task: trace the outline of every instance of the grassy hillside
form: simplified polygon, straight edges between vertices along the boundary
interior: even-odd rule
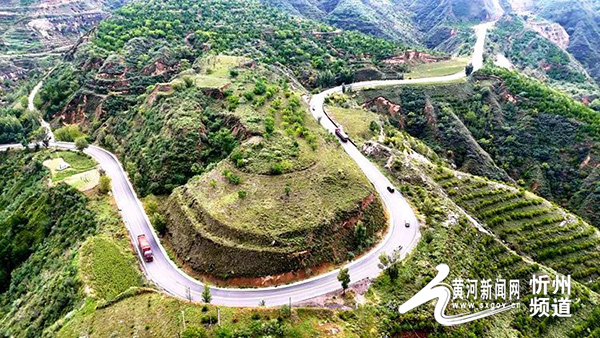
[[[486,21],[493,16],[496,10],[492,1],[465,1],[461,0],[443,1],[358,1],[354,0],[332,1],[308,0],[264,0],[263,2],[298,16],[302,16],[321,21],[342,29],[353,30],[376,36],[383,37],[415,46],[421,46],[442,51],[453,52],[468,54],[472,42],[470,38],[471,30],[467,23]]]
[[[538,26],[547,31],[559,29],[539,19],[529,18],[527,22],[519,15],[507,15],[500,20],[490,34],[490,43],[497,47],[498,51],[508,58],[515,67],[526,74],[533,76],[579,99],[583,97],[594,97],[598,95],[599,91],[597,84],[587,73],[580,63],[565,50],[560,47],[557,43],[566,43],[561,40],[562,36],[556,33],[555,41],[551,41],[534,30]]]
[[[20,152],[7,154],[3,152],[0,168],[2,182],[0,196],[0,214],[1,254],[2,260],[0,270],[0,333],[13,334],[20,336],[39,336],[44,328],[49,326],[72,309],[81,297],[80,283],[77,277],[77,268],[73,263],[78,247],[85,237],[96,232],[98,225],[95,212],[89,207],[89,199],[64,183],[50,188],[47,183],[48,173],[41,164],[43,157],[43,153],[26,153]]]
[[[228,90],[228,112],[224,113],[224,119],[235,118],[239,121],[235,129],[247,135],[225,160],[207,167],[205,172],[191,180],[183,187],[176,189],[170,198],[166,212],[167,226],[166,232],[177,256],[195,270],[222,278],[245,276],[253,277],[306,269],[327,262],[339,263],[356,256],[376,242],[386,223],[381,204],[371,186],[355,164],[346,155],[333,137],[322,132],[316,122],[308,113],[297,92],[290,91],[288,84],[279,80],[274,74],[258,67],[254,70],[240,69]],[[230,73],[222,63],[217,63],[226,69],[203,76],[204,81]]]
[[[104,235],[100,235],[89,238],[84,244],[79,251],[80,259],[78,264],[82,272],[82,278],[85,282],[86,286],[86,292],[100,299],[111,300],[131,288],[141,286],[142,277],[136,266],[138,262],[132,257],[131,252],[125,252],[110,236]]]
[[[89,304],[87,310],[75,315],[57,334],[62,337],[78,337],[85,334],[91,337],[120,336],[168,337],[181,335],[189,337],[316,337],[336,332],[342,336],[354,336],[358,333],[353,325],[342,320],[333,311],[324,309],[295,309],[291,311],[287,308],[237,308],[219,307],[219,317],[215,306],[204,306],[180,301],[161,294],[149,293],[125,299],[106,308],[96,310]],[[216,323],[220,317],[220,326]],[[131,318],[136,318],[132,323]]]
[[[404,51],[405,46],[354,32],[339,32],[329,26],[283,14],[258,2],[214,0],[200,3],[164,1],[128,5],[119,10],[108,20],[103,21],[96,32],[61,64],[46,82],[40,92],[38,106],[48,120],[54,120],[55,128],[67,124],[79,124],[83,132],[102,146],[119,154],[136,188],[143,194],[169,194],[174,187],[184,184],[192,176],[203,172],[208,165],[226,157],[237,144],[249,136],[264,132],[261,121],[244,108],[236,109],[238,102],[252,101],[252,92],[244,97],[246,90],[240,86],[254,87],[246,76],[263,76],[260,71],[238,76],[245,69],[252,71],[256,65],[266,65],[282,79],[286,78],[293,88],[301,92],[300,86],[312,88],[351,82],[356,73],[363,78],[399,78],[405,70],[380,61]],[[226,61],[222,54],[251,56]]]
[[[76,164],[72,157],[77,155],[79,163],[93,162],[88,156],[73,153],[71,157],[64,153],[45,150],[38,152],[13,151],[0,153],[0,249],[0,336],[29,337],[38,337],[43,335],[56,336],[55,332],[69,313],[80,308],[83,302],[91,300],[100,303],[111,301],[132,287],[142,286],[143,282],[131,249],[128,234],[121,221],[112,198],[92,190],[83,195],[65,183],[50,184],[51,174],[42,164],[45,159],[61,156]]]
[[[600,14],[594,6],[594,2],[584,1],[570,1],[558,0],[550,1],[547,0],[536,2],[531,11],[542,17],[559,24],[566,30],[570,37],[569,43],[567,49],[571,54],[585,66],[588,72],[596,81],[600,81],[600,72],[599,59],[597,51],[600,46]]]
[[[481,71],[487,75],[478,77],[466,84],[426,86],[407,86],[400,88],[386,88],[364,91],[358,94],[357,101],[366,102],[371,109],[379,112],[396,126],[423,140],[439,154],[461,169],[475,174],[509,182],[515,182],[583,216],[593,224],[598,225],[597,187],[593,182],[597,176],[598,145],[597,132],[598,126],[597,113],[565,95],[527,77],[497,68]],[[380,96],[390,101],[384,105],[372,100]],[[400,113],[390,117],[389,107],[392,107]]]

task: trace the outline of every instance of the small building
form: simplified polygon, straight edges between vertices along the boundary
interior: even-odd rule
[[[68,163],[64,162],[63,162],[59,164],[56,169],[58,171],[63,171],[71,167],[70,166]]]

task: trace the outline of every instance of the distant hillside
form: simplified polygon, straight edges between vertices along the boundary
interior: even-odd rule
[[[490,58],[498,59],[504,56],[510,64],[508,66],[541,80],[558,89],[580,100],[592,100],[600,94],[596,81],[589,75],[586,69],[567,49],[570,40],[569,36],[562,26],[544,19],[510,14],[502,17],[491,31],[487,50],[491,52]]]
[[[463,0],[452,0],[448,1],[432,0],[421,1],[399,0],[392,1],[356,0],[262,0],[265,2],[294,14],[322,21],[343,29],[351,29],[378,36],[386,37],[414,45],[418,44],[431,48],[435,48],[446,51],[456,51],[467,38],[468,34],[462,34],[469,29],[461,24],[470,21],[477,22],[486,21],[496,17],[502,12],[499,6],[495,1],[489,0],[467,1]]]
[[[70,1],[62,0],[58,1],[48,0],[6,0],[0,2],[0,108],[5,104],[3,97],[15,91],[21,81],[28,78],[30,71],[40,72],[53,66],[60,57],[60,53],[66,51],[99,22],[108,16],[111,11],[125,4],[129,0],[78,0]]]
[[[568,39],[563,47],[568,52],[583,65],[589,74],[596,82],[600,82],[600,2],[596,0],[591,1],[579,0],[541,0],[537,1],[528,1],[524,3],[515,1],[509,1],[505,6],[507,10],[524,15],[542,18],[558,24],[568,34]]]

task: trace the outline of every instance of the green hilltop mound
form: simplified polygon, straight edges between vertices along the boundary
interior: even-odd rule
[[[380,200],[356,164],[347,157],[335,138],[323,132],[302,104],[299,96],[281,78],[261,67],[252,70],[235,68],[236,78],[228,88],[227,110],[218,114],[236,117],[238,130],[246,130],[246,136],[225,160],[206,168],[205,172],[193,178],[185,185],[174,190],[168,201],[166,212],[166,234],[176,255],[195,271],[222,278],[235,277],[256,277],[306,269],[324,263],[339,263],[354,257],[375,244],[385,226],[386,220]],[[220,56],[210,75],[201,75],[206,79],[224,76],[219,69],[227,66],[232,57]],[[256,77],[257,72],[264,77]]]

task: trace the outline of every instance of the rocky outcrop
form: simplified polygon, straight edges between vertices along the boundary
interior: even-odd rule
[[[374,141],[366,141],[363,145],[362,149],[363,153],[370,157],[388,159],[392,154],[392,149]]]
[[[538,21],[531,17],[527,21],[528,27],[544,37],[548,39],[563,49],[566,49],[569,45],[569,35],[566,31],[560,24],[552,22],[546,21]]]
[[[373,99],[362,104],[363,108],[365,108],[375,112],[393,117],[398,119],[400,127],[404,129],[404,119],[402,113],[402,109],[401,105],[393,102],[382,96],[378,96]]]

